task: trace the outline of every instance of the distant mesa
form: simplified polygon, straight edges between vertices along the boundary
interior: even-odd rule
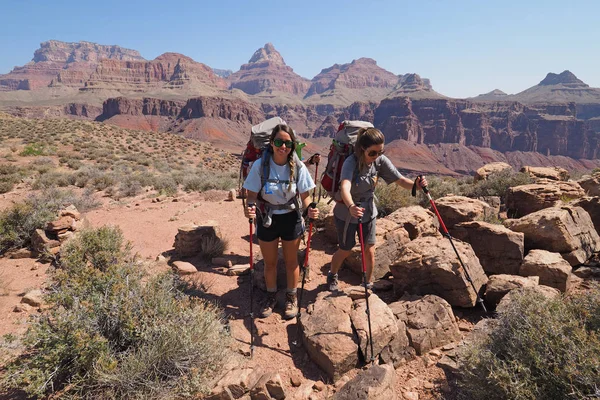
[[[399,78],[398,76],[378,66],[375,60],[368,58],[359,58],[347,64],[335,64],[328,68],[324,69],[316,76],[311,80],[312,84],[306,95],[306,98],[316,94],[320,94],[342,88],[349,89],[364,89],[368,88],[377,89],[384,89],[385,92],[389,92],[397,83]]]
[[[422,79],[417,73],[412,73],[401,76],[397,85],[391,93],[386,97],[389,98],[400,97],[405,96],[413,98],[446,98],[446,97],[434,91],[430,82],[429,79]]]
[[[282,56],[271,43],[267,43],[264,47],[255,51],[248,63],[241,66],[240,70],[232,74],[227,78],[230,83],[229,89],[238,89],[250,95],[265,94],[265,95],[286,94],[301,97],[306,93],[310,85],[310,81],[295,73],[292,68],[286,65]]]
[[[548,73],[546,77],[539,84],[539,86],[558,85],[564,85],[564,86],[577,88],[578,87],[587,88],[589,86],[575,76],[574,74],[567,70],[566,70],[559,74],[552,73]]]
[[[218,76],[223,77],[221,78],[226,78],[233,74],[233,71],[228,69],[222,69],[212,68],[213,72]]]
[[[600,89],[590,87],[569,71],[566,70],[559,74],[550,73],[537,85],[510,97],[511,100],[527,103],[566,103],[570,102],[579,103],[600,103]]]
[[[485,94],[481,94],[473,98],[470,99],[474,100],[480,100],[499,101],[506,100],[508,95],[506,93],[499,89],[495,89]]]

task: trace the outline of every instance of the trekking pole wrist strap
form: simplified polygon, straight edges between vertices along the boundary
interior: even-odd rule
[[[415,178],[411,193],[412,197],[416,197],[417,189],[417,185],[418,181],[423,177],[420,175]]]

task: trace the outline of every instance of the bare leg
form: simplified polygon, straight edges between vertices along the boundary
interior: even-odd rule
[[[375,258],[375,249],[374,244],[364,244],[365,257],[366,271],[367,283],[372,282],[372,277],[373,269]]]
[[[340,269],[343,262],[350,254],[352,250],[343,250],[339,248],[338,249],[334,254],[331,261],[330,270],[332,274],[334,274],[338,273],[339,269]]]
[[[298,253],[300,242],[300,238],[292,241],[282,241],[283,255],[286,267],[286,272],[287,288],[292,289],[296,288],[299,278]]]
[[[269,242],[265,242],[259,239],[259,243],[264,262],[265,267],[264,271],[265,281],[267,289],[277,288],[277,272],[278,250],[279,239]]]

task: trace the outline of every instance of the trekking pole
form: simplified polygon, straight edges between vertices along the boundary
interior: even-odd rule
[[[368,321],[369,337],[370,346],[371,354],[370,362],[373,362],[375,357],[374,356],[373,341],[371,325],[371,321],[369,303],[368,298],[369,296],[367,286],[366,265],[365,261],[364,246],[364,242],[362,224],[361,217],[358,218],[359,234],[359,238],[361,250],[362,267],[363,281],[363,285],[365,290],[366,312]],[[360,207],[360,203],[356,203],[356,206]]]
[[[309,218],[309,230],[305,255],[302,267],[302,280],[300,293],[298,297],[297,327],[297,334],[296,341],[291,343],[298,346],[300,342],[301,326],[300,322],[301,318],[301,311],[302,299],[304,291],[304,287],[306,278],[306,273],[308,266],[309,255],[313,224],[313,220]],[[315,198],[316,186],[313,192],[312,199],[313,201],[309,207],[316,208]],[[317,176],[318,167],[318,163],[316,163],[315,172],[315,180]]]
[[[253,231],[254,219],[249,217],[249,228],[250,250],[250,275],[251,279],[250,294],[250,320],[251,318],[250,325],[251,340],[250,349],[250,357],[253,358],[254,344],[254,312],[253,314],[254,306],[254,295],[254,272],[253,245]],[[248,203],[248,207],[253,207],[255,203]]]
[[[474,284],[467,269],[460,256],[458,251],[455,246],[453,242],[452,237],[446,227],[431,195],[427,187],[426,186],[421,188],[428,198],[433,209],[440,223],[441,227],[443,231],[443,235],[448,238],[453,249],[455,253],[464,272],[465,279],[469,282],[476,295],[476,301],[480,304],[486,314],[487,310],[484,304],[483,300],[479,295],[479,293]],[[422,176],[419,175],[416,179],[413,188],[413,193],[416,193],[416,185],[418,180],[422,179]]]

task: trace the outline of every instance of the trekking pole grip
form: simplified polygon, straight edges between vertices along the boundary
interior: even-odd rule
[[[251,207],[255,207],[255,203],[252,202],[251,204],[250,202],[246,204],[248,205],[246,206]],[[249,220],[250,223],[253,223],[254,222],[254,218],[250,217]]]

